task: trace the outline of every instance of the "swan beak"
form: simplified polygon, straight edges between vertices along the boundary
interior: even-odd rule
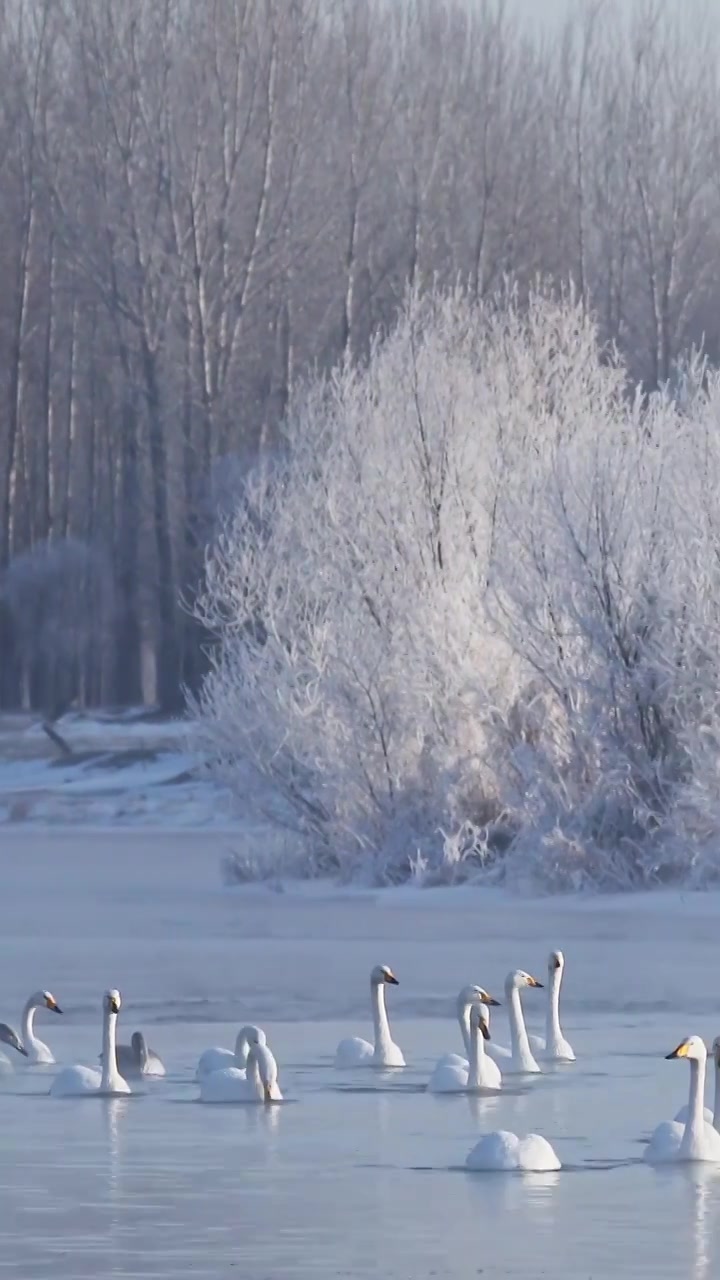
[[[272,1102],[272,1095],[271,1088],[269,1084],[264,1084],[264,1098],[265,1102]]]
[[[48,1006],[51,1010],[57,1014],[62,1014],[63,1010],[56,1004],[52,1004],[54,1005]]]
[[[673,1050],[673,1051],[666,1055],[666,1060],[668,1060],[687,1057],[689,1049],[688,1041],[684,1041]]]
[[[486,995],[482,1002],[488,1006],[493,1007],[501,1007],[501,1002],[494,998],[489,996],[486,993]]]
[[[533,977],[529,977],[529,986],[537,988],[543,988],[544,984],[538,980]]]
[[[28,1057],[28,1052],[26,1048],[19,1042],[13,1046],[19,1054],[20,1053],[23,1056]]]
[[[385,982],[392,985],[399,985],[398,979],[391,973],[387,973],[385,976]]]

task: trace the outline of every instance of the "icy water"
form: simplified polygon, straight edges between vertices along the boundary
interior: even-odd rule
[[[99,1050],[101,992],[109,984],[122,989],[121,1039],[141,1025],[171,1071],[129,1099],[60,1100],[46,1096],[53,1068],[22,1068],[0,1084],[0,1276],[62,1280],[108,1277],[382,1277],[391,1280],[485,1276],[586,1280],[717,1276],[720,1265],[720,1168],[652,1169],[641,1162],[643,1138],[687,1098],[688,1068],[663,1056],[691,1031],[710,1039],[720,1030],[715,965],[718,899],[706,896],[526,902],[477,891],[371,894],[221,889],[217,873],[218,844],[196,836],[31,835],[7,838],[0,834],[0,899],[2,903],[0,1017],[18,1025],[21,1002],[35,986],[50,987],[67,1013],[62,1019],[41,1014],[36,1027],[62,1061],[95,1061]],[[477,980],[501,998],[504,973],[517,964],[544,978],[547,949],[564,947],[563,1023],[579,1061],[524,1082],[509,1078],[499,1098],[432,1097],[423,1088],[438,1054],[460,1048],[451,1005],[460,985]],[[198,1103],[192,1075],[199,1051],[212,1044],[232,1044],[238,1025],[249,1019],[264,1025],[279,1063],[286,1103],[275,1107],[211,1107]],[[394,1033],[411,1065],[403,1072],[333,1071],[333,1048],[342,1034],[368,1033],[367,972],[376,961],[391,963],[402,984],[388,993]],[[565,1167],[552,1175],[469,1174],[463,1159],[483,1129],[542,1132],[554,1145]],[[526,993],[528,1022],[540,1026],[544,993]],[[505,1010],[495,1010],[493,1033],[507,1043]]]

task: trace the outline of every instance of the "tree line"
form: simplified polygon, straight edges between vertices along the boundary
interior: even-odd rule
[[[695,343],[714,361],[720,341],[720,99],[717,80],[717,32],[701,12],[674,22],[662,4],[589,3],[558,29],[530,32],[501,0],[122,0],[0,0],[0,379],[0,706],[154,702],[175,709],[205,671],[207,634],[193,615],[193,598],[203,578],[205,549],[255,461],[283,447],[280,426],[294,388],[312,371],[368,361],[375,336],[389,329],[408,290],[460,284],[481,302],[510,279],[522,300],[538,279],[573,286],[581,307],[594,311],[602,341],[619,346],[632,377],[652,390],[671,378],[677,355]]]

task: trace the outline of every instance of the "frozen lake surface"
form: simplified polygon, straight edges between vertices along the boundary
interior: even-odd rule
[[[654,1170],[641,1162],[643,1138],[687,1099],[688,1067],[663,1058],[687,1033],[698,1032],[709,1042],[720,1030],[716,964],[718,896],[669,893],[642,897],[526,901],[480,890],[353,892],[324,887],[224,889],[217,868],[227,842],[219,834],[5,831],[0,838],[0,1018],[17,1025],[23,1000],[35,987],[49,987],[67,1012],[62,1019],[39,1014],[37,1029],[64,1062],[97,1060],[101,993],[110,984],[122,989],[121,1039],[141,1025],[171,1071],[129,1100],[61,1100],[47,1097],[52,1068],[21,1067],[0,1085],[0,1278],[78,1280],[82,1277],[337,1277],[418,1280],[480,1276],[570,1280],[717,1276],[720,1265],[720,1171],[710,1166]],[[520,965],[543,979],[550,946],[566,951],[562,1022],[579,1060],[487,1098],[434,1097],[422,1091],[436,1057],[459,1048],[452,1007],[459,987],[475,980],[500,997],[507,969]],[[198,1053],[211,1044],[232,1044],[239,1023],[259,1021],[277,1056],[286,1103],[272,1108],[202,1106],[191,1078]],[[411,1065],[403,1073],[334,1072],[331,1054],[340,1035],[369,1032],[368,971],[376,961],[391,964],[402,984],[388,993],[393,1032]],[[499,1127],[543,1133],[554,1144],[565,1168],[553,1175],[469,1174],[461,1166],[480,1131]],[[543,993],[526,993],[528,1023],[542,1022]],[[504,1008],[492,1020],[496,1037],[508,1042]]]

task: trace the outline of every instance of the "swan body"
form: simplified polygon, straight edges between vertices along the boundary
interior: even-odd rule
[[[243,1027],[237,1034],[234,1051],[223,1048],[213,1047],[206,1050],[201,1054],[196,1069],[195,1078],[198,1082],[204,1077],[216,1071],[231,1068],[244,1072],[251,1043],[266,1044],[265,1033],[258,1027],[249,1025]]]
[[[359,1037],[344,1038],[337,1046],[334,1063],[335,1067],[340,1069],[364,1066],[373,1067],[404,1067],[406,1063],[401,1050],[392,1040],[385,1002],[385,984],[398,985],[398,981],[388,966],[380,965],[372,969],[370,980],[372,1012],[375,1041],[371,1043]]]
[[[108,1096],[131,1093],[130,1087],[118,1071],[116,1055],[116,1030],[117,1016],[122,1003],[120,993],[113,989],[106,992],[103,999],[103,1037],[102,1070],[81,1065],[70,1066],[59,1072],[52,1083],[50,1094],[56,1097],[65,1097],[89,1095]]]
[[[711,1051],[715,1067],[714,1111],[706,1106],[703,1109],[704,1120],[713,1126],[716,1130],[720,1131],[720,1035],[714,1039]],[[675,1115],[674,1121],[684,1125],[688,1122],[690,1111],[689,1105],[685,1104]]]
[[[246,1071],[231,1067],[210,1073],[200,1080],[200,1100],[205,1103],[249,1103],[260,1104],[283,1100],[278,1081],[277,1063],[267,1044],[255,1042],[249,1048]]]
[[[4,1023],[0,1023],[0,1042],[8,1044],[20,1054],[27,1057],[27,1052],[20,1039],[11,1027]],[[7,1074],[11,1074],[14,1070],[13,1064],[10,1058],[0,1050],[0,1075]]]
[[[520,996],[520,990],[528,987],[535,988],[542,988],[543,984],[523,970],[514,970],[505,979],[505,992],[508,1002],[508,1010],[511,1038],[510,1050],[491,1041],[487,1047],[487,1052],[502,1068],[505,1073],[525,1074],[539,1073],[540,1069],[531,1050],[525,1023]]]
[[[53,995],[47,991],[37,991],[30,996],[23,1009],[21,1020],[21,1038],[25,1048],[28,1061],[33,1063],[52,1064],[56,1061],[49,1047],[34,1034],[34,1021],[37,1010],[44,1008],[57,1014],[63,1013]]]
[[[550,1143],[540,1135],[532,1133],[521,1138],[509,1131],[499,1130],[484,1135],[466,1157],[466,1166],[469,1170],[492,1171],[513,1171],[518,1170],[532,1172],[556,1171],[562,1168],[561,1163]]]
[[[444,1055],[437,1063],[428,1082],[428,1091],[435,1093],[461,1092],[477,1088],[500,1088],[502,1079],[500,1070],[495,1062],[487,1057],[482,1041],[489,1039],[489,1023],[488,1005],[496,1006],[500,1003],[479,986],[467,986],[460,991],[457,1000],[457,1013],[462,1035],[468,1055],[467,1059],[455,1054]],[[478,1015],[473,1028],[474,1010]],[[472,1044],[475,1036],[479,1044]]]
[[[162,1077],[166,1075],[166,1069],[158,1054],[147,1046],[144,1035],[141,1031],[135,1031],[132,1036],[130,1044],[117,1044],[116,1049],[116,1058],[118,1070],[122,1077],[133,1076],[146,1076]]]
[[[558,950],[551,952],[548,959],[548,992],[546,1022],[546,1034],[544,1038],[530,1034],[528,1038],[531,1052],[548,1061],[556,1061],[571,1062],[575,1061],[575,1055],[571,1046],[562,1034],[559,1018],[559,998],[565,962],[563,952]]]
[[[687,1123],[664,1122],[657,1126],[644,1152],[644,1159],[651,1163],[661,1163],[698,1161],[720,1163],[720,1135],[704,1118],[703,1098],[707,1053],[704,1042],[697,1036],[691,1036],[683,1041],[668,1055],[667,1059],[687,1058],[690,1065],[690,1086]]]

